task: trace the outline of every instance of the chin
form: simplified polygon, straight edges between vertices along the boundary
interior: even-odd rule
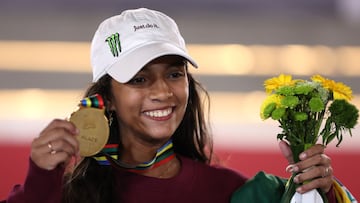
[[[172,134],[162,134],[164,135],[157,133],[153,134],[155,135],[151,135],[149,136],[147,141],[154,144],[158,144],[163,143],[169,140],[172,136]]]

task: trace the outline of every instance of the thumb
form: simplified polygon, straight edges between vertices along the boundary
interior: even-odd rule
[[[284,142],[286,141],[281,140],[279,143],[279,147],[283,155],[288,161],[289,165],[290,164],[294,163],[292,155],[292,152],[288,144],[289,143]]]

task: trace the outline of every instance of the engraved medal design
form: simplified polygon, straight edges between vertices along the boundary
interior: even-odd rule
[[[80,103],[80,107],[78,110],[71,114],[70,121],[78,128],[80,132],[76,137],[79,142],[80,151],[80,155],[86,157],[92,156],[96,154],[101,151],[106,144],[108,140],[109,134],[109,128],[107,119],[104,114],[105,109],[103,101],[100,95],[95,95],[84,99]]]

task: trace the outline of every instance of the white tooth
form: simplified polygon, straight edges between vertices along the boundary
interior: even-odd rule
[[[147,112],[144,113],[147,115],[153,117],[161,117],[169,115],[171,113],[171,109],[169,108],[170,109],[163,110],[159,110]]]

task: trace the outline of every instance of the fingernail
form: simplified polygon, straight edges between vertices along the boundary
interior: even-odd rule
[[[300,193],[301,195],[303,192],[303,188],[302,187],[298,187],[296,190],[296,192]]]
[[[293,173],[293,172],[297,172],[298,171],[298,167],[295,165],[288,165],[286,168],[286,172]]]
[[[292,170],[293,166],[294,165],[288,165],[286,168],[286,172],[287,172],[291,173],[293,169]]]
[[[301,153],[299,157],[301,160],[305,159],[306,157],[306,153]]]
[[[79,134],[80,130],[77,128],[76,127],[74,133],[77,134]]]
[[[293,180],[294,180],[295,183],[299,183],[299,179],[298,175],[296,176],[295,176]]]

